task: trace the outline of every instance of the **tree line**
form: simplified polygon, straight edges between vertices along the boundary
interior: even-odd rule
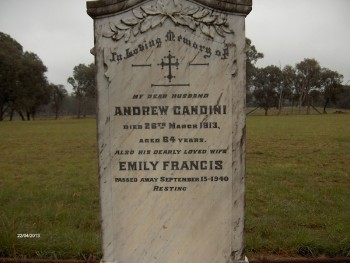
[[[87,65],[81,64],[74,67],[72,76],[66,80],[72,86],[73,92],[69,95],[64,85],[49,83],[45,75],[47,68],[36,54],[32,52],[24,51],[21,45],[7,34],[0,32],[0,122],[6,118],[12,120],[16,113],[23,120],[34,120],[38,112],[42,116],[49,117],[53,116],[57,119],[61,115],[74,115],[79,118],[95,114],[95,104],[96,90],[95,75],[96,69],[94,64]],[[350,86],[342,85],[343,76],[337,72],[327,68],[321,67],[318,61],[312,58],[307,58],[293,66],[287,65],[283,69],[273,65],[261,68],[256,66],[257,61],[265,56],[257,51],[251,40],[246,38],[246,49],[247,59],[246,63],[247,75],[247,105],[254,108],[252,111],[258,108],[263,108],[266,116],[271,108],[275,107],[280,115],[284,106],[295,107],[300,114],[302,107],[306,107],[308,115],[312,108],[320,113],[326,113],[329,106],[341,108],[350,108]],[[321,112],[315,107],[323,107]]]
[[[264,108],[266,116],[271,108],[276,107],[279,115],[285,105],[297,108],[300,115],[302,107],[306,107],[307,114],[310,114],[310,109],[312,108],[321,114],[321,113],[327,113],[327,109],[331,104],[340,108],[350,108],[350,86],[343,85],[343,76],[336,71],[321,66],[317,60],[313,58],[306,58],[294,66],[288,65],[283,68],[272,65],[260,68],[256,67],[257,61],[264,57],[263,53],[258,52],[250,39],[246,39],[247,55],[247,104],[256,108]],[[316,106],[324,108],[321,112],[316,107]]]
[[[74,67],[73,72],[73,76],[69,77],[67,81],[73,88],[73,93],[69,95],[64,85],[49,83],[45,75],[47,68],[37,54],[27,51],[23,51],[23,47],[14,39],[10,35],[0,32],[0,121],[4,120],[6,117],[12,120],[16,114],[23,120],[34,120],[38,113],[49,113],[57,119],[60,114],[69,115],[75,114],[78,118],[86,116],[88,114],[95,114],[95,64],[88,65],[80,64]]]

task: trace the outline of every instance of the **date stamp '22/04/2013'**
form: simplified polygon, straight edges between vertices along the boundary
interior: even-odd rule
[[[18,233],[17,236],[17,238],[40,238],[40,234],[38,233]]]

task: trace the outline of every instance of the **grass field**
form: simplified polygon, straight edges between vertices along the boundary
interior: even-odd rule
[[[304,256],[350,256],[350,115],[337,115],[333,115],[255,117],[248,117],[247,168],[247,255],[259,254],[291,256],[299,255]]]
[[[253,116],[247,118],[247,188],[246,251],[249,258],[265,256],[291,257],[302,256],[350,256],[350,114],[330,114],[326,115],[269,117]],[[0,257],[55,258],[72,258],[81,259],[93,255],[96,259],[101,257],[99,233],[99,208],[95,119],[74,120],[21,122],[0,122]],[[17,238],[20,233],[40,234],[40,238]]]
[[[22,256],[44,258],[82,258],[91,254],[99,256],[100,251],[99,228],[99,208],[95,120],[83,120],[43,121],[25,122],[17,121],[12,123],[8,122],[0,123],[0,187],[1,191],[0,196],[1,211],[0,218],[0,256],[5,257]],[[40,238],[17,238],[18,233],[27,233],[40,234]]]

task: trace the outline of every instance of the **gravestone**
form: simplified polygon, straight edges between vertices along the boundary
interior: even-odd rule
[[[94,20],[95,45],[92,51],[97,65],[97,109],[100,194],[102,225],[102,262],[129,263],[222,263],[244,261],[245,177],[245,17],[251,10],[251,0],[153,0],[149,1],[133,0],[105,0],[87,3],[88,13]]]

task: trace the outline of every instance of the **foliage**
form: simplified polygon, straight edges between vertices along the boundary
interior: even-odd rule
[[[23,49],[21,45],[15,40],[8,35],[0,32],[0,121],[2,121],[6,111],[10,106],[14,96],[14,92],[17,88],[18,84],[19,71],[21,65],[21,61],[23,53]]]
[[[80,65],[75,66],[73,70],[73,76],[69,77],[67,81],[73,86],[74,95],[77,99],[78,113],[78,118],[80,118],[83,112],[84,118],[86,115],[86,106],[88,98],[96,98],[96,92],[95,75],[96,69],[94,63],[87,66],[83,64],[78,64]]]
[[[23,52],[22,46],[8,35],[0,32],[0,121],[4,119],[5,112],[10,112],[10,120],[12,118],[14,111],[17,111],[23,120],[30,120],[30,118],[34,119],[39,106],[50,103],[49,88],[45,73],[48,70],[39,57],[35,54],[31,52]],[[24,112],[26,116],[25,119]]]
[[[264,57],[263,53],[258,52],[250,39],[246,38],[246,81],[247,89],[246,88],[247,95],[247,103],[249,103],[252,99],[252,91],[251,91],[253,79],[254,79],[257,73],[257,69],[255,65],[259,59],[260,59]]]
[[[326,68],[322,68],[321,71],[321,86],[323,89],[323,94],[324,102],[323,113],[327,113],[326,108],[329,103],[329,102],[336,103],[339,99],[339,95],[343,92],[344,88],[342,84],[343,76],[337,72]]]
[[[59,114],[62,107],[64,98],[68,96],[67,90],[65,89],[63,85],[59,85],[51,84],[48,86],[50,87],[51,105],[52,109],[55,114],[55,118],[58,119]]]
[[[296,100],[298,102],[299,114],[301,113],[301,108],[306,105],[307,109],[306,114],[310,114],[310,107],[317,111],[315,105],[323,103],[323,113],[326,113],[326,108],[331,103],[336,104],[343,95],[344,86],[342,84],[343,76],[337,72],[326,68],[322,68],[317,60],[307,58],[298,63],[293,67],[289,65],[285,66],[282,71],[275,66],[270,66],[263,68],[257,68],[253,65],[250,65],[250,72],[247,64],[248,87],[247,92],[247,98],[250,98],[249,94],[252,89],[251,99],[257,107],[261,107],[265,109],[266,115],[268,108],[275,106],[278,108],[280,114],[286,100],[293,107]],[[271,72],[266,69],[272,69],[274,67],[276,72],[279,70],[279,80],[268,84],[268,80],[271,76]]]
[[[265,115],[267,115],[269,108],[277,106],[278,94],[277,90],[282,84],[282,72],[278,67],[274,66],[266,66],[268,67],[256,69],[256,74],[254,79],[252,83],[254,87],[254,91],[253,94],[256,100],[257,105],[265,110]]]
[[[295,88],[296,74],[295,70],[292,66],[288,65],[287,65],[283,68],[282,73],[282,84],[279,89],[278,111],[278,114],[281,114],[282,108],[283,110],[285,100],[287,99],[291,101],[292,101],[292,105],[294,105],[295,93]]]
[[[307,104],[307,113],[309,115],[311,103],[312,105],[313,94],[317,94],[317,90],[321,89],[321,67],[319,64],[319,62],[314,59],[310,59],[306,58],[295,66],[296,70],[296,75],[297,79],[296,84],[296,88],[297,94],[299,98],[299,109],[301,109],[301,106]]]
[[[343,85],[343,91],[338,95],[339,99],[337,103],[337,106],[338,104],[340,108],[343,108],[350,109],[350,86],[345,85],[344,87]]]
[[[49,84],[45,75],[47,68],[38,56],[32,52],[23,52],[22,46],[15,40],[8,35],[0,32],[0,122],[8,115],[11,121],[16,111],[23,120],[27,120],[34,119],[37,112],[41,109],[53,111],[56,119],[57,119],[61,110],[65,105],[66,113],[75,111],[70,105],[73,100],[78,102],[78,117],[83,109],[85,117],[87,113],[91,114],[92,103],[90,99],[96,97],[95,84],[95,67],[93,63],[87,66],[81,64],[75,67],[73,76],[68,79],[69,83],[73,85],[75,99],[69,97],[63,85]]]
[[[15,102],[14,102],[16,106],[15,110],[19,112],[24,111],[26,112],[27,120],[30,120],[30,117],[35,118],[35,114],[39,106],[44,104],[48,104],[50,100],[50,92],[45,74],[47,70],[46,66],[43,63],[37,55],[31,52],[25,52],[22,59],[22,69],[19,77],[19,81],[20,85],[16,95],[17,95]]]
[[[255,65],[260,58],[261,60],[264,56],[264,54],[257,51],[255,46],[253,44],[252,46],[252,41],[248,38],[246,38],[246,49],[247,63],[250,65]]]

